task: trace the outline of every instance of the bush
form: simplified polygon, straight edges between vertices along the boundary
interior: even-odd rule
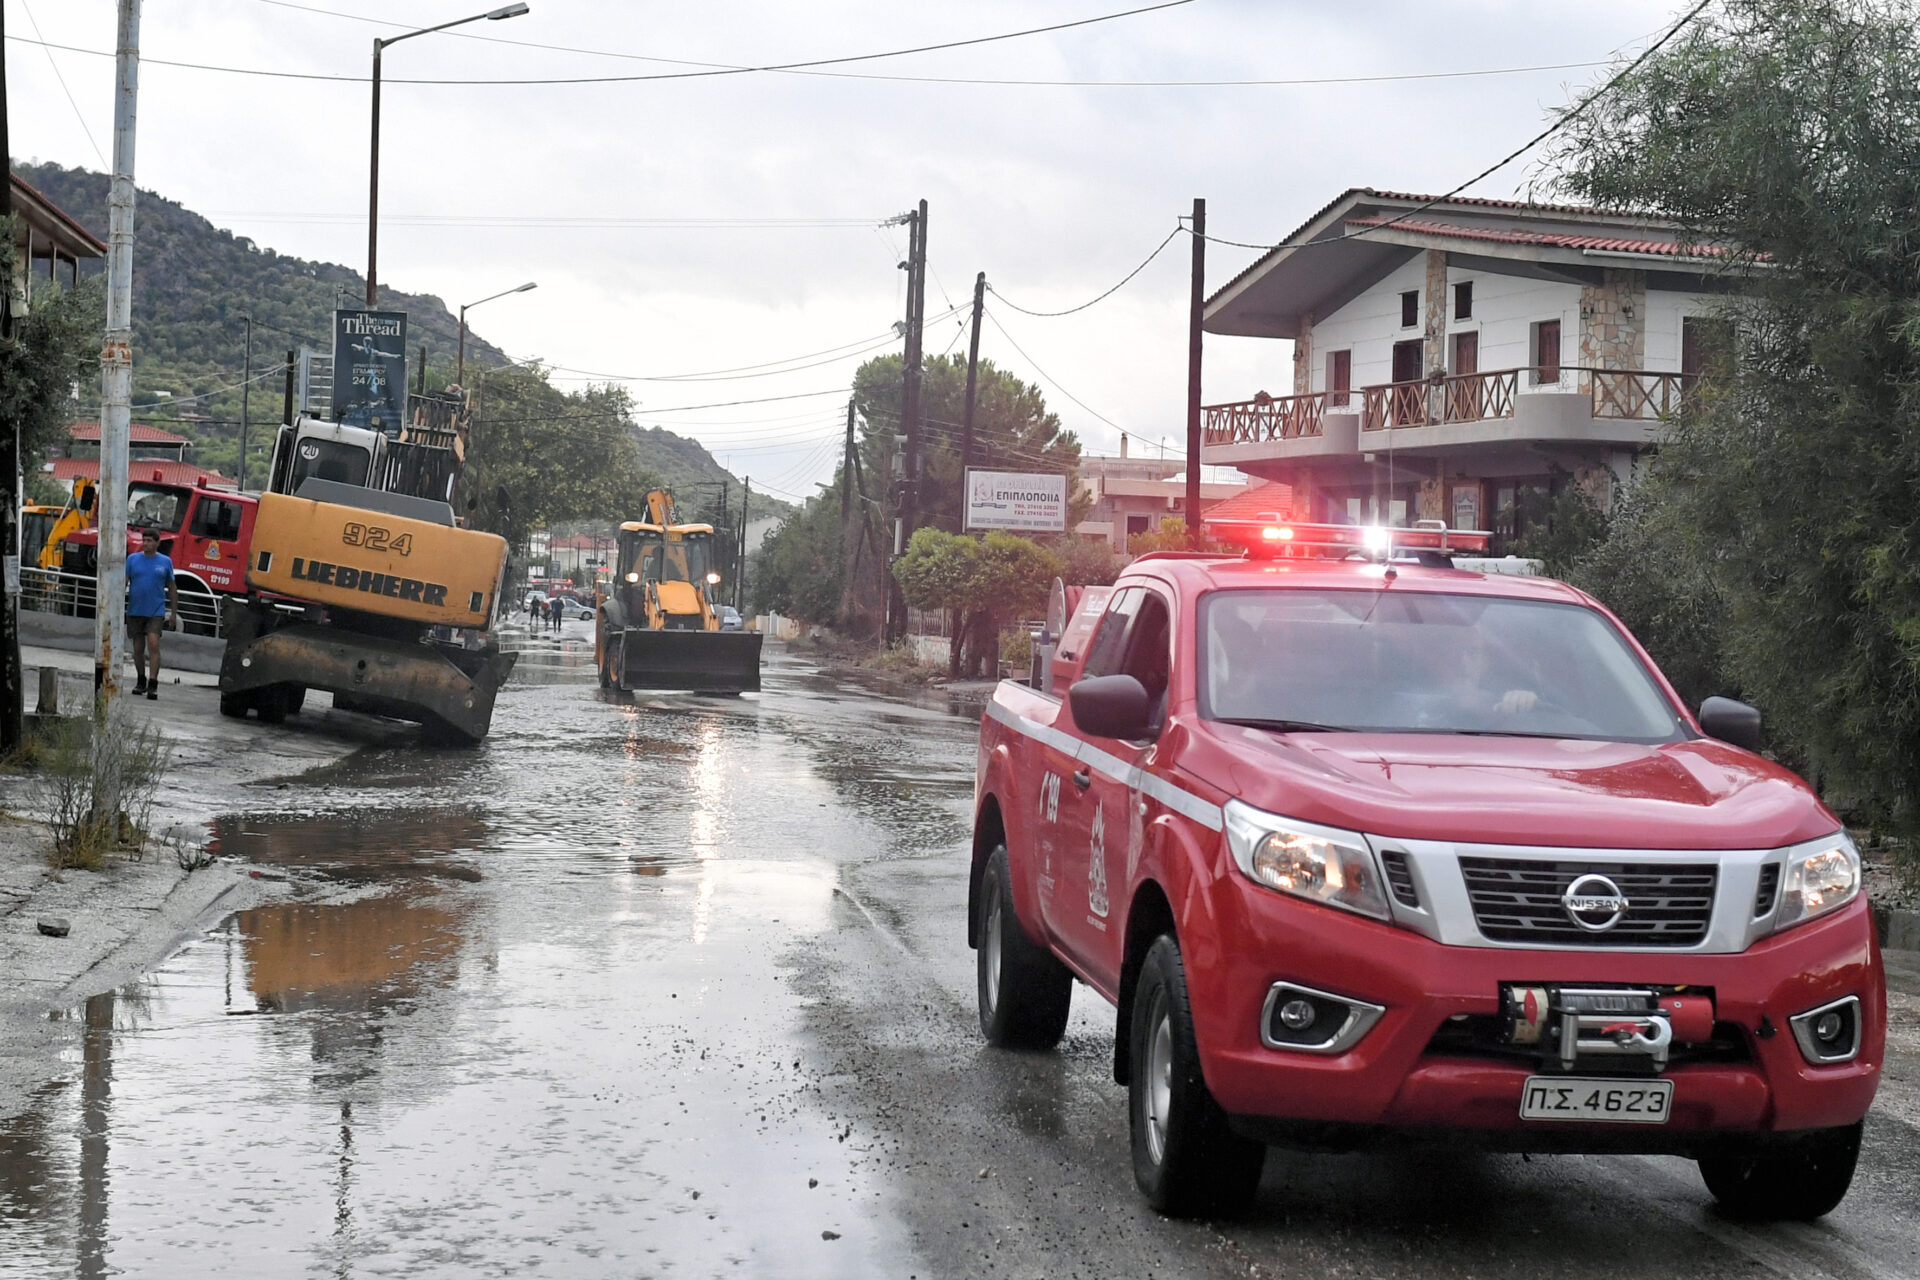
[[[108,855],[117,849],[136,859],[143,855],[155,795],[170,758],[170,748],[156,727],[136,724],[125,703],[114,703],[104,728],[87,718],[64,717],[38,732],[33,756],[38,763],[27,788],[30,806],[53,836],[52,861],[55,869],[100,869]]]

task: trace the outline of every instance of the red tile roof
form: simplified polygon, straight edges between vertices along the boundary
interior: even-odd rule
[[[1251,488],[1245,492],[1223,500],[1204,510],[1201,519],[1202,525],[1215,522],[1259,519],[1265,517],[1292,519],[1293,496],[1291,486],[1281,482],[1268,482]]]
[[[1558,248],[1680,257],[1723,256],[1724,251],[1716,246],[1682,244],[1676,241],[1634,239],[1487,227],[1473,228],[1415,219],[1392,220],[1384,215],[1345,219],[1345,226],[1361,228],[1378,227],[1390,223],[1396,230],[1444,237]]]
[[[137,444],[174,444],[185,446],[192,442],[186,437],[174,434],[148,425],[135,423],[130,425],[130,442]],[[101,436],[101,425],[97,422],[78,422],[69,427],[69,439],[78,442],[97,443]]]
[[[176,485],[194,485],[203,481],[210,488],[237,489],[236,481],[209,469],[169,459],[140,458],[129,461],[129,477],[134,482],[155,482]],[[69,482],[75,478],[82,477],[98,481],[99,463],[97,459],[54,459],[49,463],[51,478],[61,482]]]

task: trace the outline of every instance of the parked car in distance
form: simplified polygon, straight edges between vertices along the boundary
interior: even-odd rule
[[[719,617],[719,631],[744,631],[744,620],[738,610],[731,606],[723,605],[717,609]]]

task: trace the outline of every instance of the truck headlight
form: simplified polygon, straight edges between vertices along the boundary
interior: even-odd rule
[[[1236,800],[1225,805],[1225,829],[1233,859],[1242,873],[1263,887],[1382,920],[1391,919],[1381,874],[1366,840],[1356,833],[1309,824],[1261,812]]]
[[[1855,846],[1843,831],[1796,846],[1788,851],[1782,875],[1782,890],[1774,921],[1775,930],[1823,916],[1845,905],[1858,895],[1862,880],[1861,860]]]

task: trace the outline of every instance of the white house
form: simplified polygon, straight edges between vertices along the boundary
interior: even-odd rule
[[[1425,517],[1512,536],[1526,490],[1583,482],[1604,501],[1725,345],[1725,326],[1715,318],[1714,251],[1681,244],[1677,225],[1642,215],[1461,197],[1431,203],[1431,197],[1353,189],[1338,198],[1208,299],[1204,322],[1207,332],[1292,340],[1292,369],[1275,364],[1277,390],[1206,408],[1202,460],[1292,485],[1298,518],[1404,523]]]

